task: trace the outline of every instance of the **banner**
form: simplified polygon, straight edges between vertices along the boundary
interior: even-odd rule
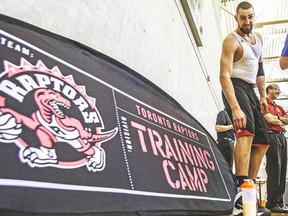
[[[0,20],[0,191],[0,207],[2,212],[34,213],[57,214],[65,213],[103,215],[218,215],[231,213],[235,194],[235,188],[231,171],[217,147],[215,141],[202,125],[198,122],[172,98],[152,83],[134,71],[118,62],[86,46],[14,19],[1,15]]]

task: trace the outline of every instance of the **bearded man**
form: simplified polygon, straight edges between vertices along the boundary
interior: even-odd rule
[[[222,88],[223,103],[229,115],[232,120],[236,137],[236,144],[234,150],[235,165],[236,183],[238,190],[234,203],[233,215],[240,215],[243,213],[242,206],[242,195],[240,187],[245,179],[256,179],[257,177],[261,162],[269,146],[269,138],[265,126],[265,121],[261,111],[266,111],[268,106],[265,95],[265,80],[262,59],[262,35],[253,32],[253,27],[255,19],[254,7],[249,3],[245,1],[238,4],[234,18],[238,25],[235,31],[229,34],[224,40],[222,46],[222,52],[220,62],[220,81]],[[271,215],[271,212],[265,208],[258,208],[258,215]],[[256,96],[254,89],[256,85],[260,95],[260,99]]]

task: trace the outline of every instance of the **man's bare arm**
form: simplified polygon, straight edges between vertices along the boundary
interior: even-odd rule
[[[245,128],[246,126],[246,117],[242,110],[241,109],[239,104],[236,98],[234,88],[230,77],[231,75],[235,52],[239,46],[238,42],[234,36],[230,34],[230,35],[227,36],[223,42],[222,48],[222,52],[220,62],[220,81],[222,88],[224,94],[229,104],[232,111],[232,117],[233,125],[238,128]]]

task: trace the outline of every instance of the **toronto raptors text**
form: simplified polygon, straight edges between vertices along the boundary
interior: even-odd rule
[[[178,133],[194,140],[199,141],[199,139],[196,133],[193,131],[177,123],[176,123],[165,117],[147,109],[148,108],[140,107],[139,105],[135,105],[137,110],[137,114],[142,117],[156,124],[164,127],[169,129],[173,129],[174,131]]]

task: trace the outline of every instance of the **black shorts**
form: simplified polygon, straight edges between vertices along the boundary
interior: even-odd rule
[[[269,138],[267,133],[265,120],[261,112],[259,101],[254,89],[254,85],[246,82],[240,79],[230,78],[233,84],[236,97],[241,109],[246,116],[247,121],[245,130],[247,130],[250,134],[254,135],[253,144],[269,145]],[[224,104],[231,119],[232,119],[232,112],[230,107],[223,93],[222,94]],[[237,130],[236,133],[237,138]]]

